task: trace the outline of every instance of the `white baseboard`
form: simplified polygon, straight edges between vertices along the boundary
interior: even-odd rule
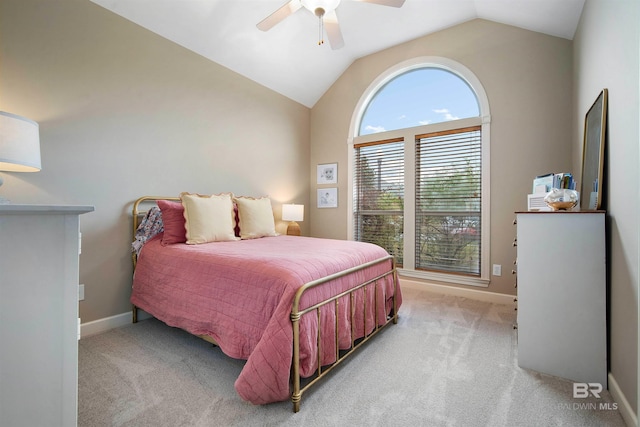
[[[81,338],[90,336],[132,323],[132,311],[93,321],[84,323],[81,324]],[[139,320],[143,320],[152,317],[140,309],[139,310],[138,317]]]
[[[126,325],[132,322],[132,316],[131,312],[128,312],[81,324],[81,338],[86,337],[110,330],[111,329]]]
[[[510,304],[514,304],[515,295],[503,294],[474,289],[435,284],[424,281],[417,281],[401,276],[400,275],[399,280],[402,287],[409,287],[415,289],[430,291],[436,293],[463,297],[486,302],[509,305]]]
[[[638,427],[638,421],[637,416],[634,412],[632,408],[618,384],[613,375],[610,372],[608,375],[608,387],[612,397],[618,404],[618,409],[628,427]]]

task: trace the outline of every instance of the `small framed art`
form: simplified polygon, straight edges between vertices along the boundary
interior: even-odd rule
[[[328,164],[317,164],[317,184],[337,184],[337,175],[338,171],[337,167],[337,163],[332,163]]]
[[[338,189],[334,187],[330,187],[332,188],[327,188],[317,189],[317,208],[338,208]]]

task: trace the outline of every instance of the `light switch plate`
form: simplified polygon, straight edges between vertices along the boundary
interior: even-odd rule
[[[501,276],[501,265],[495,264],[493,266],[493,275],[496,276]]]

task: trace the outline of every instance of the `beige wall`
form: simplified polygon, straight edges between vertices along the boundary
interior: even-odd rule
[[[610,338],[610,371],[637,415],[638,407],[638,298],[639,186],[640,182],[639,167],[640,151],[639,112],[640,70],[639,66],[640,4],[635,0],[587,0],[574,42],[574,114],[573,163],[576,169],[581,167],[584,116],[602,89],[607,88],[609,92],[608,116],[607,179],[605,186],[606,197],[603,203],[608,212],[608,225],[607,229],[610,297],[609,306]]]
[[[357,60],[336,82],[313,108],[311,118],[311,207],[315,206],[315,164],[339,162],[339,209],[311,209],[311,233],[318,236],[347,238],[347,143],[350,121],[359,100],[369,85],[383,72],[401,62],[420,56],[438,56],[455,60],[470,69],[483,85],[488,97],[491,115],[491,263],[503,265],[502,277],[492,277],[488,291],[514,295],[514,278],[510,273],[515,257],[515,248],[511,245],[515,236],[514,211],[526,209],[526,195],[531,191],[532,179],[537,175],[550,172],[571,171],[571,86],[572,70],[570,41],[483,20],[474,20]]]
[[[308,109],[150,32],[86,0],[3,0],[0,4],[0,109],[31,118],[40,123],[43,170],[34,174],[2,173],[5,183],[0,189],[0,193],[18,203],[65,203],[95,205],[95,212],[81,217],[83,239],[80,278],[85,285],[85,301],[80,303],[80,313],[84,322],[128,312],[132,270],[129,248],[131,237],[130,207],[135,198],[144,195],[177,195],[182,191],[207,193],[229,191],[244,195],[271,195],[277,213],[282,202],[294,201],[308,205],[309,129],[310,113]],[[305,233],[309,226],[306,221],[301,224]]]

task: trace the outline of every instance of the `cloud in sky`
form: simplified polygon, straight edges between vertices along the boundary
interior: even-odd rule
[[[457,120],[460,118],[456,116],[455,116],[450,113],[448,109],[444,108],[442,109],[434,109],[433,111],[438,114],[443,114],[445,118],[445,120],[449,121],[453,120]]]
[[[370,131],[374,133],[384,132],[386,129],[382,126],[374,126],[368,125],[364,128],[368,131]]]
[[[419,124],[422,125],[427,125],[432,123],[432,121],[430,120],[423,120],[419,121]]]

